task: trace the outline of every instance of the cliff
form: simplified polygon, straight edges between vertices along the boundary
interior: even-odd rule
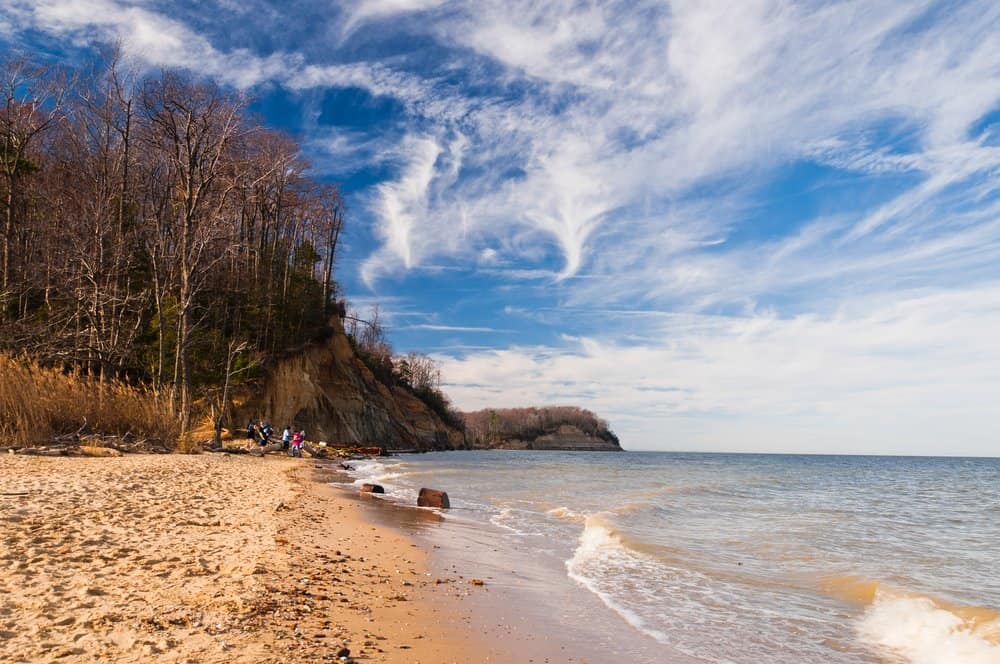
[[[334,317],[331,322],[332,333],[326,341],[314,343],[277,361],[269,368],[262,389],[236,411],[236,427],[250,418],[267,418],[277,430],[288,424],[305,429],[308,439],[382,447],[389,449],[454,449],[466,447],[464,433],[449,426],[422,401],[402,386],[389,387],[377,380],[355,353],[345,333],[340,318]]]
[[[466,424],[466,435],[471,447],[482,449],[516,449],[582,451],[621,451],[619,441],[606,422],[588,410],[572,407],[492,409],[462,414]]]

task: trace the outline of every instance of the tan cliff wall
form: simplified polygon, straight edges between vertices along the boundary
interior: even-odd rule
[[[237,411],[234,425],[239,426],[251,418],[267,418],[277,431],[287,425],[305,429],[308,440],[383,446],[389,449],[456,449],[466,447],[464,434],[446,424],[419,399],[405,388],[382,385],[356,355],[344,331],[340,318],[331,320],[332,334],[329,339],[309,346],[278,361],[268,371],[263,388]]]

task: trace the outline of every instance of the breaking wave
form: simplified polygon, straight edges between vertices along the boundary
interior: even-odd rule
[[[637,629],[663,643],[669,642],[666,634],[654,628],[636,612],[630,609],[613,592],[623,581],[633,583],[651,573],[655,573],[656,561],[650,557],[630,549],[615,530],[599,514],[587,517],[584,530],[580,537],[578,545],[571,558],[565,562],[569,577],[595,594],[608,607]]]
[[[984,607],[955,606],[938,599],[889,587],[877,581],[855,577],[835,577],[822,583],[824,590],[841,599],[865,605],[866,609],[856,624],[857,635],[863,643],[879,651],[896,657],[909,664],[1000,664],[1000,612]]]

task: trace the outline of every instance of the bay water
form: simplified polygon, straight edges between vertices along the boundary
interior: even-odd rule
[[[354,462],[354,481],[382,483],[390,500],[413,506],[420,486],[448,491],[453,505],[425,536],[465,544],[467,556],[494,571],[492,578],[506,579],[515,601],[535,608],[537,629],[564,631],[575,642],[589,638],[592,663],[627,656],[633,661],[776,662],[896,662],[918,664],[1000,664],[1000,459],[671,453],[641,452],[609,453],[507,451],[441,452]]]

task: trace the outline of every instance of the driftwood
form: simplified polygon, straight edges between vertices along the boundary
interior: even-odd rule
[[[262,456],[267,453],[271,452],[280,451],[284,448],[283,443],[279,441],[280,442],[273,443],[261,448],[260,447],[252,452],[250,452],[256,456]]]
[[[243,455],[256,453],[257,450],[254,450],[242,447],[231,447],[224,446],[220,447],[211,447],[205,448],[206,452],[216,453],[237,454]]]
[[[119,457],[123,456],[123,452],[111,447],[82,446],[78,449],[82,455],[90,457]]]
[[[5,497],[18,497],[31,495],[31,492],[1,492],[0,496]]]
[[[313,457],[318,458],[328,458],[328,453],[326,449],[322,447],[315,447],[303,441],[302,448]]]
[[[34,447],[30,448],[22,448],[15,451],[15,454],[21,455],[40,456],[67,456],[69,453],[69,449],[65,447]]]

